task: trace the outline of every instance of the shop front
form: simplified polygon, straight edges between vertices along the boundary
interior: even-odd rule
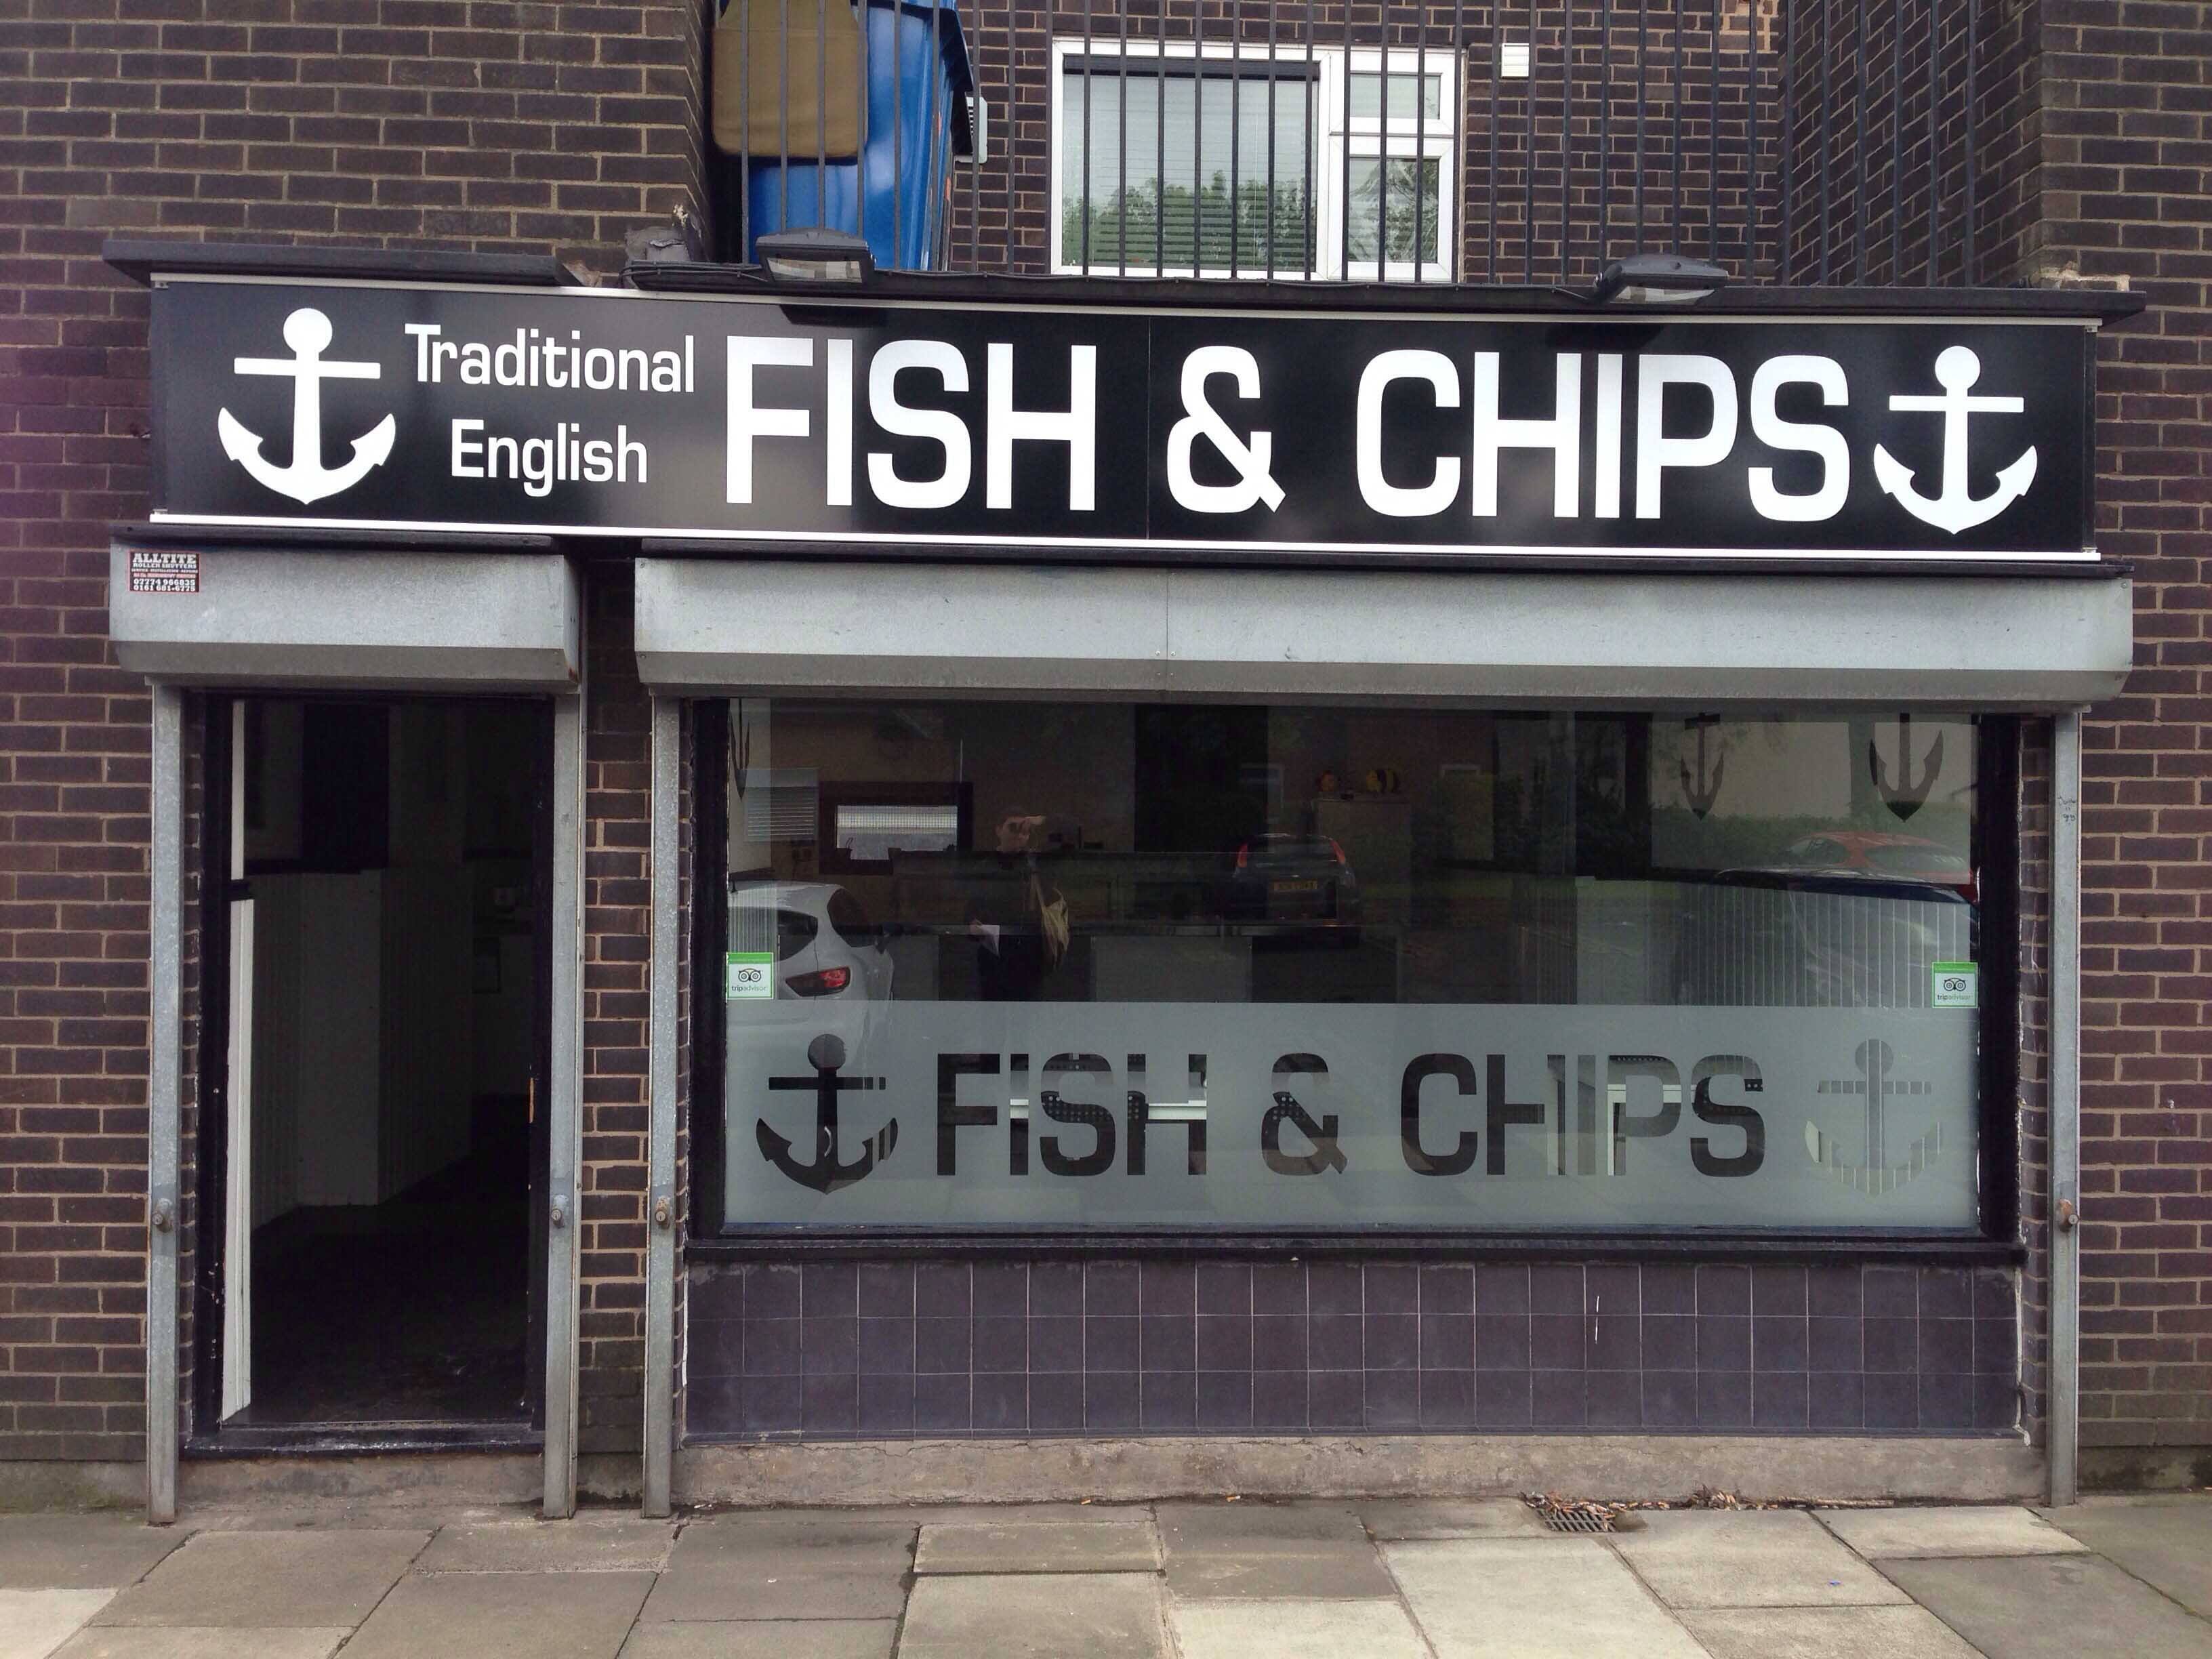
[[[347,1443],[542,1446],[549,1510],[576,1496],[579,1348],[617,1284],[645,1305],[643,1498],[892,1496],[871,1449],[949,1445],[992,1492],[1188,1490],[1200,1468],[1284,1491],[1451,1485],[1475,1436],[1541,1486],[1547,1456],[1716,1443],[1858,1459],[1875,1487],[2038,1490],[2070,1387],[2069,1248],[2043,1218],[2070,1198],[2077,711],[2117,690],[2132,656],[2130,583],[2092,544],[2094,335],[2128,307],[2083,295],[1758,293],[1626,308],[1555,294],[1328,293],[878,278],[866,292],[641,268],[663,291],[282,277],[155,264],[155,514],[118,535],[112,586],[119,652],[157,685],[156,910],[155,1205],[195,1172],[196,1242],[156,1234],[154,1417],[204,1451],[301,1449],[331,1422],[240,1398],[282,1398],[247,1314],[302,1256],[282,1212],[385,1201],[510,1148],[513,1273],[454,1324],[520,1333],[522,1358],[495,1406],[351,1405]],[[587,1017],[595,977],[641,963],[647,1085],[631,1143],[585,1127],[611,1065]],[[362,985],[380,999],[363,1097],[289,1081]],[[635,939],[581,890],[627,848],[646,854]],[[634,1273],[578,1239],[611,1193],[642,1197]],[[471,1054],[474,1127],[435,1127],[439,1043]],[[203,1011],[189,1134],[177,1010],[188,984]],[[588,732],[646,729],[641,766],[592,763]],[[298,968],[240,975],[240,928]],[[298,1027],[289,1050],[235,1037],[250,1015]],[[329,947],[374,924],[385,945],[351,969]],[[343,1382],[346,1317],[317,1323]],[[203,1299],[180,1345],[177,1275]]]

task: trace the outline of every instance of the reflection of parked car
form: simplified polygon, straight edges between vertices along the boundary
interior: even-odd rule
[[[1875,873],[1952,888],[1971,901],[1977,896],[1974,872],[1969,860],[1929,839],[1893,832],[1835,830],[1802,837],[1785,848],[1784,860],[1793,867]]]
[[[732,951],[774,952],[770,990],[757,1000],[820,1003],[826,1000],[880,1002],[891,999],[893,967],[883,930],[872,924],[857,899],[844,888],[832,884],[732,881],[730,892],[729,940]]]
[[[1348,946],[1358,942],[1362,910],[1358,879],[1338,842],[1327,836],[1273,833],[1250,837],[1238,846],[1228,878],[1223,908],[1227,918],[1236,923],[1286,924],[1285,931],[1323,934],[1329,941]]]

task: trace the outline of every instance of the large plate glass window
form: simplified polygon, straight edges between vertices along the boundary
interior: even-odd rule
[[[950,1230],[1755,1229],[1972,1233],[1979,1224],[1983,866],[2010,834],[1981,799],[1983,724],[1923,712],[1728,715],[1464,711],[1356,707],[776,699],[730,702],[722,764],[724,1212],[727,1228],[869,1226]]]
[[[1094,40],[1054,43],[1054,269],[1085,273],[1449,280],[1455,239],[1454,170],[1459,112],[1455,58],[1446,51],[1382,52],[1204,43]]]

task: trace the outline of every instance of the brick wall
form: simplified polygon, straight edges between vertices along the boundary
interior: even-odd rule
[[[45,0],[0,15],[0,1457],[137,1458],[143,1447],[143,1220],[148,921],[148,704],[143,683],[117,668],[104,638],[107,531],[146,514],[146,298],[98,260],[111,234],[550,252],[601,273],[619,265],[623,234],[682,204],[702,206],[702,8],[683,0],[584,5],[452,0]],[[635,1443],[638,1314],[618,1279],[635,1270],[617,1170],[593,1168],[586,1313],[586,1449]],[[623,1013],[601,1013],[609,1051],[588,1060],[593,1155],[620,1161],[631,1145],[610,1126],[638,1039]],[[626,733],[611,709],[594,729],[595,790],[605,787]],[[595,872],[594,915],[628,917],[627,905]],[[614,962],[623,948],[601,939],[594,960]]]
[[[2040,123],[2045,212],[2034,262],[2146,292],[2150,311],[2105,338],[2100,369],[2100,548],[2136,567],[2137,667],[2122,699],[2096,710],[2085,734],[2083,811],[2084,1017],[2082,1413],[2085,1449],[2212,1447],[2212,755],[2206,750],[2211,594],[2205,574],[2212,322],[2212,199],[2204,185],[2212,158],[2212,41],[2198,5],[2047,0],[2039,7],[2045,90]]]

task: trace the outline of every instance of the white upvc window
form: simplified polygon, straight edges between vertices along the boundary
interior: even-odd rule
[[[1102,35],[1054,42],[1052,266],[1060,272],[1449,281],[1455,264],[1459,115],[1455,58],[1445,49],[1370,51],[1204,42],[1123,41]]]

